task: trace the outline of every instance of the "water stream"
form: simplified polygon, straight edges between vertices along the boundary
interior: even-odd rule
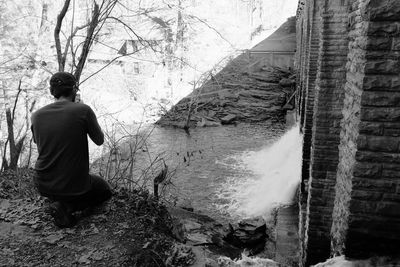
[[[236,126],[212,127],[202,127],[191,129],[189,136],[183,129],[154,126],[148,126],[141,129],[142,132],[152,131],[147,141],[147,145],[142,153],[140,149],[135,160],[136,166],[145,168],[158,154],[164,159],[170,170],[177,169],[172,179],[173,186],[169,192],[181,202],[190,203],[196,212],[200,212],[222,221],[230,221],[249,217],[260,216],[267,217],[272,208],[282,204],[287,204],[291,202],[300,178],[301,156],[301,146],[302,142],[298,127],[288,126],[284,124],[266,122],[255,124],[241,123]],[[135,125],[126,132],[135,132]],[[124,144],[123,148],[128,149],[130,144]],[[158,171],[150,175],[150,179],[156,175]],[[135,178],[142,170],[138,169]]]
[[[223,195],[227,195],[232,200],[226,207],[231,214],[237,214],[242,217],[268,216],[274,207],[292,203],[294,198],[295,192],[300,181],[301,161],[302,154],[301,149],[302,140],[297,126],[289,130],[276,141],[271,144],[264,146],[260,150],[243,152],[239,157],[239,162],[241,162],[244,168],[250,171],[250,175],[247,175],[241,179],[228,179]]]
[[[177,171],[174,178],[175,192],[179,198],[188,200],[196,211],[204,213],[221,220],[235,220],[246,217],[259,216],[267,217],[270,211],[274,206],[291,202],[300,178],[301,150],[301,138],[297,127],[289,128],[280,124],[264,123],[260,124],[241,124],[237,126],[198,128],[191,130],[190,136],[180,129],[155,127],[148,143],[150,144],[149,150],[153,153],[162,153],[169,166],[177,166]]]

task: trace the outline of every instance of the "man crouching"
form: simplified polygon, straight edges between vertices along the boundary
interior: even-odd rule
[[[89,155],[87,134],[98,147],[104,143],[104,135],[99,125],[95,114],[89,106],[82,103],[74,103],[78,91],[75,78],[72,74],[65,72],[57,72],[50,78],[50,92],[55,98],[55,102],[45,106],[33,113],[31,118],[33,138],[38,147],[38,156],[35,166],[36,174],[34,181],[39,193],[53,201],[50,205],[50,213],[58,227],[72,227],[76,222],[73,212],[98,205],[111,198],[112,192],[107,182],[100,177],[89,174]]]

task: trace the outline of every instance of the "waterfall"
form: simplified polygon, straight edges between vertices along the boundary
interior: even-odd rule
[[[296,189],[300,182],[302,151],[302,138],[299,132],[299,127],[295,126],[287,132],[275,142],[265,147],[258,151],[254,151],[241,154],[237,160],[248,173],[240,179],[236,178],[233,182],[226,186],[226,191],[224,195],[230,199],[230,203],[226,207],[229,213],[242,217],[250,217],[259,216],[268,217],[271,211],[274,207],[286,204],[290,204],[293,200]]]

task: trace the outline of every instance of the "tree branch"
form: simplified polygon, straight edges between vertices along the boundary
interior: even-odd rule
[[[72,31],[70,36],[67,39],[67,41],[65,47],[64,52],[62,56],[62,61],[65,65],[67,55],[70,47],[72,46],[72,40],[75,36],[78,31],[83,29],[89,26],[89,22],[88,24],[83,25],[75,28],[74,31]]]
[[[62,54],[61,47],[60,37],[59,35],[60,33],[63,20],[68,10],[70,4],[70,0],[65,0],[64,5],[60,13],[57,17],[57,21],[56,26],[54,32],[55,43],[56,47],[57,57],[59,67],[59,71],[64,71],[65,63],[65,59],[64,59]]]
[[[100,12],[98,3],[94,3],[94,7],[92,15],[92,18],[89,24],[89,26],[87,34],[81,53],[76,70],[75,71],[74,75],[77,81],[79,82],[83,69],[85,63],[90,50],[90,47],[93,41],[93,36],[96,26],[98,25]]]
[[[214,31],[219,37],[220,35],[220,38],[227,42],[233,49],[237,50],[237,48],[228,40],[216,29],[209,24],[204,20],[196,16],[192,15],[188,15],[188,17],[193,18],[197,20],[205,25],[210,29]]]
[[[23,79],[19,80],[18,89],[17,96],[16,94],[16,99],[15,99],[13,108],[12,115],[11,120],[12,118],[12,123],[14,122],[15,114],[15,112],[19,96],[22,90],[21,87],[22,80]]]
[[[112,16],[111,16],[107,18],[111,19],[115,20],[120,23],[125,27],[132,33],[133,33],[138,40],[143,46],[145,42],[153,51],[153,52],[157,52],[152,46],[148,40],[145,40],[140,36],[128,25],[120,19]]]

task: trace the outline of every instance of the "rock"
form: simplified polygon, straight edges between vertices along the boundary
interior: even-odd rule
[[[209,110],[208,112],[208,116],[210,117],[214,117],[216,114],[217,113],[213,110]]]
[[[290,104],[286,104],[281,108],[284,110],[293,110],[294,108],[294,106]]]
[[[258,232],[265,232],[266,230],[266,224],[265,220],[261,217],[256,217],[254,218],[241,220],[238,224],[240,228],[252,234],[254,234]]]
[[[250,121],[256,122],[260,121],[264,121],[271,118],[272,117],[271,113],[260,113],[260,114],[250,117],[249,118]],[[271,109],[272,111],[272,108]]]
[[[176,218],[172,217],[171,220],[171,233],[178,241],[182,242],[186,242],[185,230],[184,226],[180,220]]]
[[[242,251],[241,249],[230,244],[223,239],[229,233],[229,229],[208,216],[201,214],[191,212],[177,208],[168,208],[169,212],[174,221],[179,221],[179,225],[181,225],[184,232],[185,240],[187,240],[186,244],[198,247],[199,246],[206,246],[208,250],[217,255],[224,255],[229,257],[236,258],[240,256]]]
[[[266,234],[262,233],[256,233],[252,234],[242,229],[236,229],[233,234],[233,235],[235,239],[236,240],[240,242],[235,242],[237,246],[245,248],[254,246],[263,241],[266,236]]]
[[[190,246],[182,245],[179,244],[175,245],[172,251],[171,255],[166,261],[166,266],[188,266],[192,264],[196,261],[196,257]]]
[[[221,118],[221,123],[224,124],[230,124],[236,119],[236,115],[233,114],[229,114]]]
[[[229,91],[222,91],[218,92],[218,95],[219,99],[224,100],[231,99],[229,100],[233,101],[237,100],[238,96],[235,94]]]
[[[208,258],[206,258],[205,261],[205,267],[217,267],[219,266],[217,262],[215,260]]]
[[[204,118],[202,118],[201,122],[197,122],[197,126],[200,127],[214,127],[221,126],[221,123],[213,121],[207,120]]]
[[[183,224],[186,231],[189,232],[196,230],[201,229],[202,225],[201,224],[194,221],[188,220],[183,220]]]
[[[188,233],[186,237],[187,237],[187,240],[191,242],[194,245],[211,244],[212,242],[211,238],[206,234],[200,233],[201,232],[196,232],[194,233]]]
[[[186,121],[175,121],[177,122],[173,122],[169,123],[172,124],[170,125],[174,127],[183,129],[186,125]]]
[[[266,240],[267,236],[266,231],[266,224],[263,218],[259,217],[255,217],[257,218],[248,219],[240,221],[237,225],[230,225],[230,230],[229,234],[225,237],[225,241],[237,247],[249,249],[252,256],[263,250]]]
[[[294,85],[295,85],[295,81],[287,78],[284,78],[280,80],[279,85],[283,87],[290,87]]]
[[[194,209],[190,200],[190,199],[185,198],[185,199],[180,200],[177,205],[178,207],[186,210],[192,212],[194,211]]]

